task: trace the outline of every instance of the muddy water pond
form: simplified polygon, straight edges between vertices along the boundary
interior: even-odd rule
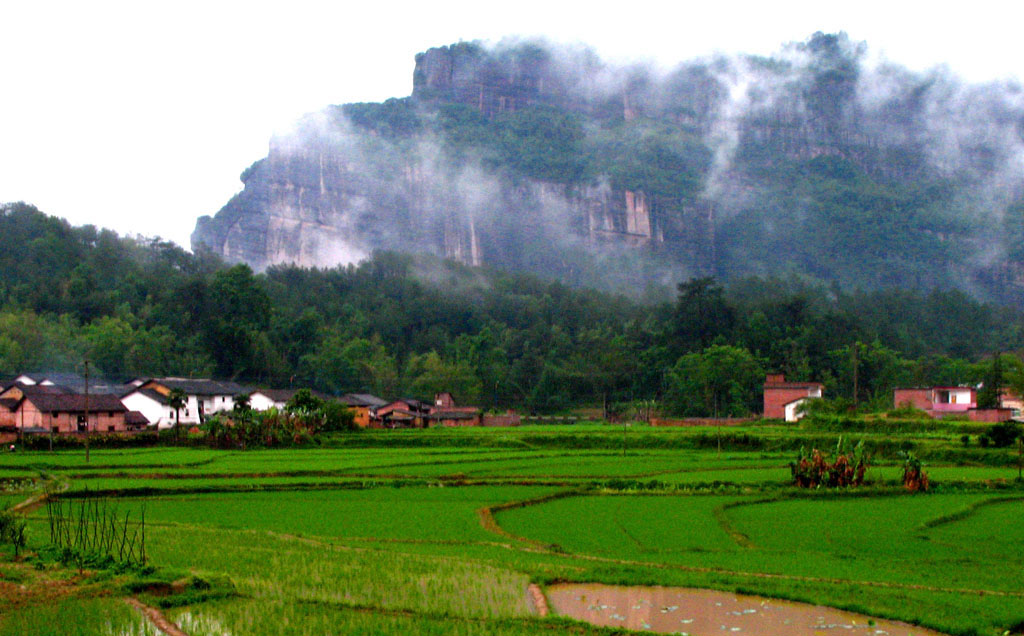
[[[546,593],[549,604],[554,613],[602,626],[624,627],[636,630],[697,636],[732,634],[755,634],[761,636],[818,636],[830,634],[893,636],[942,636],[936,632],[898,622],[876,619],[836,609],[773,599],[709,590],[679,588],[599,585],[595,584],[559,584],[548,587]]]

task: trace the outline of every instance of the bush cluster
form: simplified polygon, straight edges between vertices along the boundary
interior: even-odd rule
[[[805,488],[813,488],[828,487],[832,488],[858,486],[863,483],[868,463],[863,440],[851,449],[847,441],[841,437],[837,445],[835,458],[831,463],[819,449],[813,449],[810,454],[802,447],[797,461],[791,462],[790,466],[795,485]]]

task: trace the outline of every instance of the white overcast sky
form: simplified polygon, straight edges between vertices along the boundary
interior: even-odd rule
[[[943,65],[967,80],[979,82],[1024,77],[1024,37],[1020,36],[1024,5],[1018,1],[752,1],[517,1],[344,2],[284,1],[204,2],[14,0],[0,3],[0,202],[24,200],[76,224],[91,223],[125,233],[167,237],[186,247],[197,216],[215,213],[240,187],[239,172],[266,153],[269,137],[300,115],[334,103],[381,100],[410,94],[414,54],[430,47],[465,40],[541,35],[557,42],[590,44],[608,61],[650,59],[664,65],[717,52],[770,54],[786,42],[805,39],[815,31],[846,31],[852,39],[867,41],[870,53],[918,70]]]

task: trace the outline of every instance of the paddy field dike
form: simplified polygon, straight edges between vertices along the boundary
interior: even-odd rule
[[[88,464],[81,450],[15,452],[0,456],[0,507],[25,520],[27,545],[15,556],[12,545],[0,545],[0,634],[159,634],[162,626],[187,634],[607,634],[647,628],[613,618],[600,627],[546,610],[546,593],[574,583],[694,588],[820,605],[951,634],[1021,634],[1024,626],[1024,487],[1018,479],[1018,449],[981,448],[969,441],[984,430],[969,422],[852,422],[769,424],[724,429],[592,424],[337,433],[312,446],[271,450],[211,450],[200,445],[92,449]],[[848,489],[800,489],[791,485],[789,465],[801,447],[833,451],[840,437],[863,442],[871,457],[865,485]],[[901,451],[912,451],[923,460],[932,488],[925,494],[903,489]],[[66,547],[102,525],[123,530],[85,556]],[[54,529],[54,515],[70,518],[63,531]]]

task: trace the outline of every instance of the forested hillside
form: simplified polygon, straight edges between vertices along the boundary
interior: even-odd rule
[[[324,270],[278,266],[256,275],[247,265],[227,265],[205,252],[192,255],[167,242],[126,238],[89,226],[74,228],[23,203],[0,207],[0,233],[7,247],[0,256],[0,375],[32,371],[81,370],[84,359],[109,376],[165,375],[210,376],[278,386],[310,386],[333,393],[368,391],[384,395],[429,397],[437,390],[452,390],[460,401],[543,412],[586,404],[660,400],[669,411],[698,415],[713,412],[739,414],[758,409],[759,387],[765,371],[785,372],[791,380],[823,380],[829,395],[852,398],[854,359],[859,369],[859,400],[884,405],[894,384],[979,382],[986,375],[992,353],[1017,351],[1024,340],[1024,319],[1019,311],[979,303],[961,292],[884,291],[844,293],[791,279],[740,279],[724,289],[706,277],[685,282],[673,303],[649,304],[522,274],[471,267],[433,257],[380,253],[358,265]],[[726,387],[718,405],[709,398],[712,387]],[[1004,371],[1013,373],[1016,357],[1004,356]]]

